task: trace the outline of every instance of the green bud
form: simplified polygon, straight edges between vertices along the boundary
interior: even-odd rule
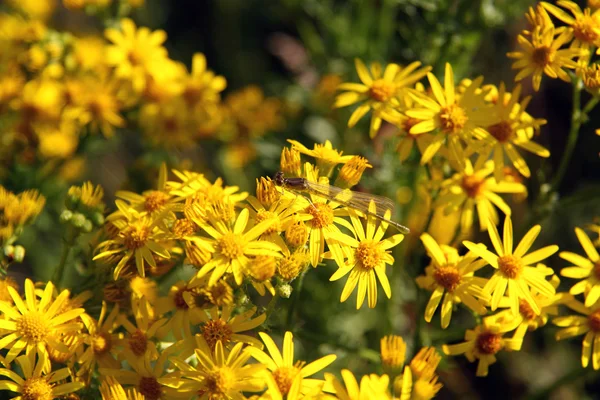
[[[80,213],[74,213],[73,216],[70,221],[73,226],[80,229],[82,228],[86,221],[86,219],[84,215]]]
[[[70,194],[66,196],[65,201],[65,207],[69,210],[73,211],[76,210],[80,200],[78,195]]]
[[[283,283],[276,287],[277,292],[281,298],[289,298],[291,295],[293,290],[291,285],[287,283]]]
[[[92,222],[88,219],[86,219],[81,229],[82,229],[83,232],[88,233],[92,231],[93,227],[93,226]]]
[[[73,217],[73,213],[72,212],[68,210],[65,210],[61,213],[60,217],[60,221],[61,223],[65,223],[69,222],[72,218]]]
[[[94,212],[89,216],[91,221],[95,226],[99,227],[103,226],[105,221],[104,218],[103,214],[99,212]]]
[[[23,246],[19,245],[15,246],[14,245],[13,259],[17,262],[22,262],[25,256],[25,249]]]

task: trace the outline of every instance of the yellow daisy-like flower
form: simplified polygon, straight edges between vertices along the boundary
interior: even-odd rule
[[[199,105],[205,106],[210,105],[216,105],[220,100],[220,93],[226,88],[226,81],[224,77],[215,74],[211,71],[207,69],[207,63],[205,55],[201,53],[194,53],[192,60],[192,69],[185,83],[185,87],[182,94],[189,107],[193,107]]]
[[[497,116],[490,112],[490,108],[485,102],[485,92],[479,89],[484,77],[479,77],[470,83],[463,93],[456,93],[452,66],[447,62],[445,70],[444,88],[432,73],[427,74],[432,92],[432,98],[413,91],[411,95],[418,106],[405,112],[406,115],[419,121],[411,127],[409,132],[414,135],[436,131],[432,140],[422,155],[421,164],[429,163],[435,154],[446,144],[450,160],[463,167],[465,158],[465,153],[460,142],[484,138],[490,135],[481,127],[495,124],[498,120]]]
[[[316,389],[320,389],[324,385],[324,380],[314,379],[305,379],[308,377],[327,367],[336,359],[336,355],[328,355],[321,358],[308,364],[302,361],[298,361],[294,364],[293,357],[294,353],[293,336],[289,331],[285,333],[283,344],[283,355],[279,350],[271,337],[265,333],[259,331],[259,335],[263,341],[270,355],[255,347],[246,348],[250,355],[260,363],[266,366],[271,373],[277,385],[276,392],[279,397],[287,395],[290,390],[295,379],[301,379],[300,386],[300,393],[305,394]]]
[[[159,337],[163,337],[170,333],[178,340],[192,337],[191,326],[196,325],[206,320],[206,315],[204,309],[196,305],[195,298],[198,297],[199,287],[191,288],[187,282],[179,281],[170,288],[168,296],[158,299],[155,304],[158,315],[164,315],[170,312],[172,313],[168,318],[168,322],[161,328],[157,334]]]
[[[547,11],[566,24],[572,29],[574,39],[571,44],[571,48],[579,48],[588,52],[591,48],[600,46],[600,10],[593,11],[587,8],[582,11],[578,4],[572,1],[558,0],[557,5],[570,11],[572,16],[567,13],[562,9],[545,1],[540,3]]]
[[[555,336],[557,341],[585,334],[582,344],[582,354],[581,361],[584,368],[588,366],[591,358],[594,371],[600,369],[600,303],[597,303],[590,307],[588,307],[573,298],[565,302],[568,307],[582,315],[573,315],[557,317],[552,320],[552,323],[564,329],[558,331]]]
[[[225,273],[232,273],[237,285],[241,285],[244,277],[246,267],[249,262],[249,256],[255,256],[264,255],[276,257],[281,257],[280,248],[276,244],[266,241],[256,239],[274,225],[274,219],[268,219],[258,223],[245,232],[249,221],[249,209],[243,209],[239,214],[232,229],[221,222],[214,227],[207,224],[199,224],[202,229],[212,237],[212,239],[204,238],[195,242],[198,246],[207,250],[212,254],[211,260],[202,267],[196,277],[201,278],[212,271],[209,281],[207,286],[213,286]]]
[[[4,358],[4,363],[9,365],[24,349],[27,354],[36,353],[47,358],[49,357],[47,348],[49,347],[63,353],[69,353],[69,347],[57,340],[61,335],[79,331],[82,326],[75,320],[86,311],[82,308],[76,308],[60,313],[60,309],[70,294],[68,290],[64,290],[54,299],[55,286],[51,282],[47,283],[40,299],[36,296],[34,284],[30,279],[26,279],[24,287],[25,293],[24,300],[12,286],[6,287],[14,305],[4,302],[0,302],[0,311],[5,318],[0,319],[0,349],[9,349]]]
[[[470,233],[473,223],[474,212],[476,209],[481,231],[485,230],[488,221],[492,220],[494,224],[498,224],[499,220],[498,212],[494,206],[498,207],[506,216],[511,216],[511,210],[508,204],[497,193],[526,193],[526,187],[520,183],[507,181],[497,182],[493,177],[489,177],[494,171],[495,163],[490,160],[479,168],[473,168],[469,160],[465,160],[465,167],[463,171],[446,180],[442,184],[443,190],[433,206],[444,209],[444,214],[448,215],[456,211],[460,212],[461,233]]]
[[[65,382],[72,376],[69,368],[64,368],[54,371],[48,371],[49,360],[46,353],[40,353],[36,362],[36,352],[17,357],[16,361],[20,368],[21,375],[12,370],[4,368],[0,368],[0,375],[8,378],[11,380],[0,380],[0,391],[10,391],[20,394],[11,398],[14,400],[28,400],[32,399],[41,400],[48,400],[58,398],[81,389],[86,385],[82,382]]]
[[[115,306],[108,315],[107,303],[103,302],[100,315],[97,321],[86,314],[82,315],[82,320],[87,330],[87,335],[84,336],[84,342],[87,346],[86,350],[81,354],[78,355],[78,362],[81,366],[77,373],[77,377],[92,373],[95,369],[97,365],[101,367],[114,368],[119,368],[120,364],[115,358],[113,354],[116,353],[114,345],[119,341],[119,334],[114,332],[119,326],[117,318],[119,314],[119,307]]]
[[[353,373],[347,369],[341,369],[342,382],[332,374],[326,372],[324,375],[327,382],[323,390],[335,394],[337,399],[346,400],[369,400],[373,399],[382,400],[391,400],[392,398],[388,390],[389,378],[387,375],[378,376],[374,374],[363,376],[359,383]]]
[[[93,261],[117,255],[123,255],[112,273],[116,281],[129,260],[133,258],[139,275],[145,277],[145,263],[156,269],[156,261],[153,254],[164,259],[170,259],[170,254],[165,245],[169,235],[161,229],[163,225],[163,214],[151,215],[140,213],[129,207],[123,202],[117,200],[116,204],[123,218],[115,219],[110,221],[118,231],[118,236],[100,243],[97,248],[100,252],[94,256]]]
[[[140,93],[145,87],[148,75],[159,74],[163,63],[169,62],[167,51],[162,45],[167,37],[163,29],[152,32],[146,27],[137,28],[134,22],[128,18],[123,18],[121,22],[121,30],[109,28],[105,32],[106,38],[114,44],[106,47],[106,64],[116,67],[115,73],[117,78],[130,79],[135,90]]]
[[[501,239],[495,225],[491,220],[488,224],[488,232],[496,254],[469,241],[462,242],[467,248],[490,264],[496,271],[483,288],[484,292],[491,294],[491,307],[492,311],[497,309],[502,298],[507,291],[510,301],[510,308],[515,316],[519,311],[519,300],[524,299],[536,315],[540,315],[541,311],[531,292],[536,291],[547,297],[553,297],[556,289],[545,279],[544,271],[531,266],[545,259],[558,251],[558,246],[554,245],[544,247],[529,254],[525,254],[531,247],[541,230],[540,225],[536,225],[528,231],[513,252],[513,230],[511,218],[507,216],[504,222],[503,239]]]
[[[493,111],[499,116],[500,121],[485,128],[490,134],[485,140],[485,148],[479,151],[481,161],[488,160],[493,152],[494,168],[494,177],[498,183],[504,178],[505,153],[516,169],[525,177],[530,177],[531,173],[524,159],[517,151],[515,146],[519,147],[539,156],[546,158],[550,156],[550,151],[531,140],[528,130],[536,130],[547,121],[543,119],[525,118],[526,114],[525,110],[531,98],[530,96],[526,97],[519,102],[519,97],[521,93],[521,86],[517,85],[511,93],[507,93],[503,81],[499,88],[497,96],[494,100]]]
[[[484,318],[491,323],[502,324],[509,324],[517,328],[514,337],[523,338],[528,331],[533,331],[546,325],[550,316],[554,316],[558,315],[558,305],[573,298],[569,293],[558,293],[551,297],[547,297],[536,292],[533,296],[541,311],[539,315],[535,314],[532,309],[526,301],[522,299],[519,302],[519,313],[515,315],[510,309],[504,310],[496,314]],[[507,296],[500,301],[499,308],[506,308],[510,307],[510,300]],[[555,289],[560,282],[557,276],[553,275],[550,282]],[[542,264],[538,264],[537,268],[544,270],[549,274],[554,273],[551,269]]]
[[[497,361],[496,354],[502,350],[511,351],[517,351],[521,349],[522,343],[522,338],[506,338],[502,335],[514,328],[512,326],[486,325],[484,320],[484,324],[477,326],[474,330],[468,329],[465,334],[465,342],[453,345],[443,345],[442,350],[444,354],[453,356],[463,354],[471,362],[478,360],[476,376],[487,376],[489,366]]]
[[[583,55],[579,48],[560,49],[573,38],[573,32],[566,30],[556,37],[555,34],[555,28],[552,26],[542,30],[538,28],[533,30],[530,41],[522,34],[518,36],[518,42],[522,48],[522,51],[511,52],[507,53],[508,58],[513,58],[517,60],[512,65],[512,69],[521,69],[515,77],[515,81],[520,81],[529,75],[533,75],[532,79],[534,91],[538,91],[540,86],[543,73],[553,79],[557,78],[570,83],[570,77],[564,69],[574,69],[577,65],[573,58]]]
[[[292,144],[292,151],[296,150],[300,153],[313,157],[316,161],[317,167],[320,171],[321,176],[325,176],[329,177],[337,164],[344,164],[353,159],[353,155],[341,155],[344,153],[333,148],[332,143],[327,139],[324,144],[315,143],[312,151],[297,141],[288,139],[288,142]],[[282,155],[282,164],[283,162],[283,153]]]
[[[330,281],[338,280],[350,273],[349,277],[344,287],[340,300],[342,302],[346,301],[358,285],[356,309],[358,309],[363,305],[366,295],[368,299],[368,307],[375,308],[377,301],[377,280],[379,280],[387,298],[391,298],[391,288],[385,270],[387,264],[394,264],[394,259],[391,255],[389,250],[397,245],[404,239],[404,235],[398,234],[383,240],[388,224],[382,221],[378,226],[377,219],[369,215],[366,224],[366,233],[361,221],[355,213],[351,213],[350,216],[357,238],[353,238],[338,232],[330,232],[330,237],[350,248],[344,248],[344,252],[348,258],[344,263],[338,263],[339,269],[330,277]],[[375,205],[373,201],[368,208],[375,214]],[[391,214],[388,210],[383,218],[389,219]]]
[[[230,348],[232,343],[246,343],[256,347],[262,348],[262,343],[252,336],[241,334],[241,332],[249,331],[261,325],[268,316],[264,313],[253,318],[252,317],[256,312],[258,308],[254,307],[240,314],[232,315],[235,308],[232,306],[226,306],[221,309],[214,307],[208,311],[210,318],[203,322],[200,326],[201,334],[204,338],[211,349],[214,349],[217,342],[221,342],[223,346]]]
[[[559,253],[559,256],[565,260],[570,262],[575,265],[561,269],[561,275],[570,278],[577,279],[580,281],[572,286],[569,292],[574,295],[585,293],[585,306],[590,307],[594,305],[600,297],[600,255],[587,235],[581,228],[575,228],[576,235],[583,249],[587,256],[587,258],[575,253],[565,251]]]
[[[487,282],[485,278],[473,276],[474,272],[486,265],[485,259],[476,261],[477,257],[471,252],[462,257],[447,257],[433,237],[425,233],[421,235],[421,239],[429,255],[432,259],[432,264],[425,269],[427,275],[416,277],[417,285],[433,292],[425,310],[425,320],[430,323],[434,313],[442,301],[441,318],[441,326],[445,329],[449,325],[454,305],[461,302],[471,310],[481,315],[486,313],[485,303],[490,299],[482,289]]]
[[[380,353],[383,366],[389,369],[393,372],[399,370],[404,365],[406,353],[406,344],[402,338],[402,337],[395,335],[391,335],[385,336],[380,340]]]
[[[363,103],[352,113],[347,126],[352,127],[365,115],[372,109],[374,113],[371,120],[369,134],[371,138],[375,137],[381,125],[382,119],[386,119],[385,113],[398,105],[397,95],[402,95],[404,91],[422,78],[430,71],[432,67],[426,67],[416,70],[422,63],[414,62],[403,68],[393,63],[386,66],[383,72],[380,63],[371,63],[370,71],[360,59],[355,59],[355,66],[361,83],[342,83],[337,89],[346,91],[338,95],[333,106],[335,108],[344,107],[359,102]]]
[[[251,356],[250,347],[243,348],[243,343],[237,343],[230,351],[218,340],[214,346],[214,350],[210,349],[208,345],[201,336],[196,336],[195,341],[195,348],[194,352],[198,363],[194,368],[186,362],[185,357],[172,357],[171,361],[179,371],[176,375],[168,379],[164,380],[165,384],[171,386],[186,399],[196,394],[206,399],[246,399],[241,392],[258,392],[263,390],[265,386],[265,380],[261,377],[266,366],[259,364],[246,364]]]

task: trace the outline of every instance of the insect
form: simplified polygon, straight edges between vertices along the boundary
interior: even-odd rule
[[[303,178],[286,178],[282,171],[275,173],[274,180],[276,185],[293,192],[313,194],[353,209],[360,212],[374,217],[389,224],[405,235],[411,232],[408,228],[402,225],[385,217],[387,211],[393,212],[395,204],[391,199],[381,196],[339,188],[335,186],[315,183]],[[369,208],[371,202],[375,203],[376,212],[372,212]]]

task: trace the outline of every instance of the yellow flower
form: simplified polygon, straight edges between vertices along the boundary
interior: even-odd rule
[[[249,220],[249,209],[243,209],[239,214],[232,228],[222,223],[217,224],[213,227],[207,224],[198,224],[213,239],[201,238],[195,242],[200,247],[212,253],[212,259],[202,266],[196,277],[201,278],[212,271],[208,285],[212,287],[225,273],[232,273],[237,285],[241,285],[245,274],[246,267],[249,262],[249,256],[268,255],[275,257],[281,257],[280,248],[276,244],[266,241],[256,239],[273,225],[274,220],[270,218],[258,223],[246,231]]]
[[[234,124],[234,135],[231,139],[247,138],[251,139],[260,137],[269,132],[281,129],[284,125],[284,119],[282,113],[282,106],[280,100],[276,98],[265,97],[261,88],[257,86],[251,85],[228,95],[224,102],[228,114]]]
[[[198,289],[189,287],[187,283],[183,281],[179,281],[170,288],[168,296],[158,299],[155,304],[157,313],[162,316],[172,311],[166,324],[162,327],[157,335],[163,337],[170,332],[178,340],[191,337],[191,326],[198,324],[206,319],[206,315],[204,310],[196,305],[194,300],[198,295]]]
[[[92,182],[86,181],[80,186],[71,186],[68,191],[68,195],[76,202],[80,203],[86,207],[90,209],[98,209],[102,210],[104,208],[104,204],[102,203],[102,199],[104,195],[104,191],[101,185],[94,186]]]
[[[340,382],[333,374],[325,373],[326,384],[323,390],[329,392],[337,394],[335,398],[346,400],[391,400],[392,398],[388,391],[389,379],[387,375],[378,376],[374,374],[363,376],[359,383],[353,373],[347,369],[342,369],[341,374],[343,382]]]
[[[50,281],[46,285],[40,300],[37,299],[33,282],[26,278],[24,287],[25,291],[24,300],[12,286],[6,286],[15,306],[5,302],[0,302],[0,311],[4,317],[0,322],[0,349],[9,349],[4,358],[5,364],[11,363],[24,349],[27,354],[37,353],[41,356],[48,358],[48,346],[61,352],[65,353],[69,351],[68,347],[57,340],[58,333],[65,334],[72,332],[78,332],[82,325],[75,320],[86,311],[82,308],[72,309],[63,313],[59,312],[60,307],[68,298],[70,294],[68,290],[64,290],[54,299],[55,286]]]
[[[163,224],[163,216],[159,214],[153,216],[141,214],[126,206],[123,202],[117,201],[116,204],[125,218],[110,221],[118,230],[118,235],[113,239],[107,240],[99,244],[97,248],[100,252],[94,256],[93,261],[117,255],[122,256],[113,272],[114,280],[118,278],[129,260],[133,258],[139,275],[145,277],[145,263],[152,267],[156,268],[157,264],[153,254],[167,260],[171,256],[164,243],[167,239],[167,233],[160,228]]]
[[[15,196],[15,195],[7,191],[0,185],[1,190],[5,191],[4,200],[0,199],[3,204],[0,204],[0,211],[3,211],[1,221],[14,226],[21,226],[31,222],[42,210],[46,201],[45,197],[36,190],[35,189],[27,190]]]
[[[414,84],[427,74],[431,67],[425,67],[415,71],[422,63],[414,62],[404,68],[392,63],[386,66],[382,73],[381,64],[375,63],[371,64],[370,72],[361,60],[355,58],[355,66],[361,83],[342,83],[337,89],[346,91],[338,95],[334,104],[333,108],[344,107],[359,102],[364,102],[353,113],[348,122],[348,126],[352,127],[365,115],[372,109],[374,113],[371,121],[369,133],[370,137],[374,138],[380,128],[382,119],[386,119],[386,113],[389,109],[393,109],[398,103],[397,96],[404,94],[408,87]]]
[[[171,386],[184,398],[189,398],[198,394],[207,399],[244,399],[242,392],[261,392],[265,386],[265,381],[261,376],[266,366],[259,364],[246,364],[251,356],[250,348],[243,348],[243,343],[237,343],[230,351],[218,340],[212,351],[201,336],[195,336],[195,355],[198,362],[196,366],[190,366],[184,357],[175,357],[171,358],[172,363],[180,370],[179,374],[164,380],[167,385]]]
[[[406,352],[406,344],[402,338],[402,337],[395,335],[390,335],[388,336],[384,336],[380,341],[380,351],[382,363],[384,367],[396,371],[404,365]]]
[[[142,215],[147,213],[151,214],[160,213],[172,207],[176,200],[173,197],[169,192],[166,186],[167,180],[167,171],[166,164],[162,163],[158,172],[157,189],[144,191],[141,195],[130,191],[117,191],[115,196],[127,202],[126,207],[133,209]],[[123,207],[122,205],[117,211],[109,216],[107,220],[112,220],[123,214],[121,210]]]
[[[120,21],[122,31],[111,28],[105,30],[105,37],[114,44],[106,47],[106,63],[115,67],[116,77],[131,80],[133,87],[138,93],[145,89],[147,76],[159,75],[163,64],[169,61],[166,50],[162,45],[166,38],[166,34],[162,29],[152,32],[146,27],[137,28],[131,19],[125,18]]]
[[[254,347],[247,348],[248,353],[261,364],[265,365],[272,375],[277,385],[274,389],[275,395],[279,397],[287,395],[296,379],[301,379],[299,392],[304,395],[312,390],[319,389],[323,386],[324,381],[316,379],[305,379],[308,377],[327,367],[336,359],[336,355],[328,355],[323,357],[308,364],[302,361],[293,362],[294,352],[293,335],[289,331],[285,333],[283,344],[283,356],[270,336],[260,331],[259,335],[265,344],[269,355],[258,348]]]
[[[502,350],[511,351],[517,351],[521,349],[522,343],[522,338],[504,338],[503,334],[511,330],[511,326],[488,325],[484,324],[477,326],[474,330],[468,329],[465,334],[465,342],[453,345],[443,345],[442,350],[445,354],[454,356],[460,354],[465,354],[465,357],[471,362],[478,361],[476,376],[488,376],[488,366],[497,361],[496,354]]]
[[[123,354],[126,359],[133,359],[142,360],[147,354],[152,361],[158,358],[158,351],[155,343],[153,340],[156,335],[158,330],[167,322],[167,318],[158,319],[154,317],[155,312],[151,312],[152,305],[147,302],[146,298],[143,297],[139,299],[132,298],[132,313],[135,320],[135,326],[125,315],[121,314],[118,319],[119,323],[127,332],[123,338],[118,340],[116,344],[121,345]]]
[[[600,256],[593,244],[585,232],[579,228],[575,228],[575,232],[580,243],[587,257],[587,258],[575,253],[566,251],[559,253],[560,257],[570,262],[575,265],[561,269],[561,275],[570,278],[577,279],[580,281],[572,286],[569,292],[574,295],[585,293],[585,306],[590,307],[594,305],[600,297]]]
[[[445,72],[444,89],[434,74],[428,73],[427,76],[432,89],[433,98],[428,97],[417,92],[412,92],[411,95],[418,106],[405,112],[406,116],[420,120],[411,127],[409,132],[414,135],[439,130],[433,136],[432,141],[422,155],[421,164],[429,163],[433,157],[445,144],[449,153],[449,159],[461,166],[464,166],[465,154],[461,142],[476,139],[481,139],[490,135],[481,127],[491,125],[497,122],[497,117],[490,110],[484,99],[486,93],[479,89],[484,77],[479,77],[470,83],[463,93],[456,93],[452,66],[447,62]]]
[[[500,121],[485,128],[490,134],[484,141],[484,149],[479,150],[481,161],[488,160],[493,151],[494,169],[494,177],[498,183],[504,178],[504,165],[505,153],[518,171],[525,177],[530,177],[531,173],[525,161],[517,151],[515,146],[522,148],[541,157],[547,158],[551,155],[548,150],[531,140],[528,130],[539,130],[540,126],[547,122],[543,119],[526,118],[525,110],[531,98],[530,95],[519,102],[519,98],[521,91],[521,86],[517,85],[512,93],[506,93],[504,83],[501,83],[492,111],[499,115]]]
[[[354,156],[350,155],[342,156],[343,152],[338,151],[332,147],[332,143],[327,139],[324,144],[319,144],[315,143],[312,151],[297,141],[288,139],[288,142],[292,144],[292,150],[296,150],[300,153],[310,156],[316,159],[316,163],[317,167],[320,171],[321,176],[329,177],[334,167],[338,164],[344,164],[351,160]],[[282,154],[282,167],[283,165],[283,152]]]
[[[473,168],[469,160],[465,160],[465,166],[464,171],[456,174],[442,183],[442,192],[433,207],[444,209],[444,213],[447,215],[453,212],[459,212],[461,220],[461,233],[470,233],[473,223],[473,216],[476,209],[481,231],[485,230],[487,222],[491,220],[495,225],[500,220],[494,204],[507,216],[511,216],[511,210],[508,204],[497,193],[525,193],[526,187],[519,183],[506,181],[498,182],[492,177],[488,177],[494,170],[494,162],[490,160],[483,166]]]
[[[69,368],[64,368],[54,371],[48,371],[49,362],[47,354],[40,353],[36,362],[36,353],[32,352],[16,358],[22,376],[10,369],[0,368],[0,375],[8,377],[11,380],[0,380],[0,390],[16,392],[20,396],[12,397],[14,400],[43,399],[53,399],[58,398],[81,389],[85,386],[83,382],[76,381],[72,382],[66,382],[72,376]]]
[[[335,186],[345,189],[350,188],[358,184],[361,178],[364,171],[367,167],[372,169],[372,165],[369,164],[367,159],[363,157],[359,156],[353,156],[350,160],[341,167],[334,183]]]
[[[207,64],[206,57],[201,53],[194,53],[192,60],[192,69],[185,83],[185,87],[182,94],[189,106],[212,104],[217,104],[220,100],[220,93],[226,88],[226,81],[224,77],[217,75],[212,71],[207,69]]]
[[[489,295],[483,292],[483,287],[488,281],[484,278],[472,275],[487,263],[483,260],[475,261],[477,257],[471,252],[461,257],[447,257],[438,244],[429,234],[425,233],[420,236],[428,254],[432,259],[431,265],[426,268],[426,275],[422,275],[416,278],[417,284],[421,287],[433,292],[425,310],[425,320],[430,323],[434,313],[442,301],[441,316],[441,328],[447,328],[450,322],[454,305],[461,302],[471,310],[481,315],[486,313],[485,303],[489,300]]]
[[[588,367],[591,357],[593,369],[596,370],[600,369],[600,302],[588,307],[573,298],[564,303],[571,309],[582,315],[571,315],[554,318],[552,322],[559,327],[564,328],[555,333],[556,340],[561,340],[585,334],[582,344],[582,352],[581,361],[584,368]]]
[[[226,306],[221,309],[214,307],[208,311],[210,318],[205,321],[200,325],[201,333],[210,348],[214,350],[217,342],[221,342],[224,347],[231,348],[233,343],[246,343],[256,347],[262,348],[262,343],[252,336],[241,334],[241,332],[249,331],[261,325],[268,316],[264,313],[254,318],[251,317],[258,311],[256,307],[251,308],[240,314],[233,316],[232,314],[235,308],[232,306]]]
[[[588,52],[591,48],[600,46],[600,11],[596,10],[593,13],[588,7],[583,10],[574,1],[559,0],[556,4],[572,12],[572,16],[568,14],[560,8],[547,2],[540,3],[547,11],[566,24],[571,28],[574,39],[571,44],[571,48],[579,48]]]
[[[425,347],[420,349],[408,366],[405,367],[402,375],[398,375],[394,381],[393,385],[395,394],[399,396],[400,400],[431,400],[444,385],[438,382],[438,377],[435,373],[437,367],[442,358],[433,347]]]
[[[510,52],[506,54],[509,58],[513,58],[517,60],[512,65],[512,69],[520,69],[514,80],[519,81],[532,74],[533,90],[538,91],[540,86],[543,73],[553,79],[558,78],[564,81],[570,82],[569,76],[563,68],[574,69],[577,65],[573,58],[582,55],[582,51],[578,48],[560,49],[561,47],[572,39],[573,32],[565,30],[555,38],[555,28],[552,26],[542,30],[538,27],[531,32],[531,40],[529,40],[522,34],[518,36],[518,41],[523,51]]]
[[[540,315],[541,311],[531,292],[536,291],[547,297],[552,297],[555,293],[555,288],[545,280],[544,272],[531,266],[550,256],[558,251],[558,246],[554,245],[544,247],[526,255],[525,254],[531,247],[541,230],[540,225],[536,225],[528,231],[513,252],[513,230],[511,218],[507,216],[504,222],[503,241],[500,237],[495,225],[491,220],[488,224],[488,232],[492,243],[497,255],[469,241],[462,242],[467,248],[490,264],[496,271],[483,288],[484,292],[491,294],[491,307],[492,311],[496,310],[503,296],[508,292],[510,308],[516,316],[519,311],[519,300],[524,299],[536,315]]]
[[[81,366],[77,373],[77,377],[93,373],[97,365],[101,367],[117,368],[121,365],[115,358],[114,353],[116,353],[114,346],[119,339],[119,335],[114,332],[119,326],[117,319],[119,311],[119,307],[115,306],[107,317],[107,303],[103,302],[100,315],[97,321],[86,314],[82,315],[82,320],[88,332],[84,337],[84,343],[88,346],[84,352],[78,355],[78,362]]]
[[[333,231],[329,233],[329,237],[350,248],[342,248],[348,260],[340,264],[337,259],[339,269],[330,277],[330,281],[335,281],[350,273],[340,298],[341,303],[346,301],[358,285],[356,306],[358,310],[362,305],[367,294],[368,306],[374,308],[377,302],[377,279],[380,282],[386,296],[391,299],[391,288],[385,270],[387,264],[391,265],[395,262],[389,250],[397,245],[404,239],[404,235],[398,234],[383,240],[388,224],[384,222],[377,224],[377,219],[369,215],[366,222],[366,233],[361,221],[353,211],[350,216],[357,237],[355,238]],[[368,209],[375,213],[375,205],[372,201]],[[388,210],[383,218],[389,219],[391,214]]]

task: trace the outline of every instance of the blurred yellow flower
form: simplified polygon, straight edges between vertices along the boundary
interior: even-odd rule
[[[335,394],[337,399],[352,400],[365,400],[369,399],[386,400],[391,400],[392,398],[388,391],[389,379],[388,375],[378,376],[376,374],[364,375],[361,379],[359,383],[353,373],[347,369],[341,369],[342,382],[336,376],[330,373],[325,373],[326,384],[323,390]]]
[[[579,280],[579,282],[573,285],[569,291],[572,295],[585,294],[585,306],[590,307],[594,305],[600,297],[600,255],[587,235],[582,229],[577,227],[575,230],[576,235],[587,257],[587,258],[576,253],[564,251],[559,253],[559,256],[565,260],[570,262],[574,265],[562,269],[560,273],[563,276]]]
[[[582,349],[581,362],[584,369],[588,366],[591,358],[593,370],[600,370],[600,303],[596,303],[591,306],[586,306],[573,298],[565,302],[565,305],[575,312],[579,313],[579,315],[560,316],[552,320],[553,324],[563,328],[557,332],[555,336],[557,341],[585,334],[582,343]]]
[[[597,48],[600,44],[600,11],[596,9],[593,13],[588,7],[582,11],[578,4],[572,1],[560,0],[555,4],[570,11],[572,16],[567,13],[562,9],[554,5],[544,1],[540,3],[547,11],[570,27],[572,31],[574,39],[571,44],[570,48],[579,48],[585,51],[589,51],[593,48]]]

